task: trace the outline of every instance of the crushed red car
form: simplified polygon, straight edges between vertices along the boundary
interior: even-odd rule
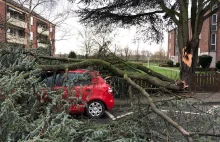
[[[111,110],[114,106],[114,98],[112,89],[110,85],[106,83],[106,81],[100,76],[98,72],[85,70],[79,69],[81,70],[69,70],[67,74],[63,71],[58,71],[54,76],[54,72],[50,71],[45,72],[45,76],[43,78],[43,82],[49,87],[53,90],[65,89],[63,90],[63,99],[69,100],[67,99],[73,97],[74,97],[83,101],[82,102],[86,103],[86,105],[82,103],[78,104],[73,104],[70,108],[70,114],[85,113],[88,117],[93,118],[100,118],[105,112],[105,110]]]

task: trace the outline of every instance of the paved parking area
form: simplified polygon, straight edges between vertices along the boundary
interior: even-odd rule
[[[113,121],[117,121],[118,119],[122,119],[122,118],[133,114],[139,110],[142,109],[146,109],[147,101],[144,97],[144,99],[142,98],[140,102],[138,100],[134,100],[133,104],[134,102],[135,107],[131,107],[131,103],[130,99],[121,99],[123,100],[115,99],[116,103],[115,107],[111,110],[110,111],[106,111],[103,117],[99,119],[94,120],[90,120],[96,123],[103,124],[107,124]],[[215,110],[220,108],[220,93],[210,94],[211,93],[207,94],[202,93],[204,94],[196,94],[192,96],[192,97],[197,99],[205,103],[203,103],[197,106],[198,107],[197,109],[205,110],[204,112],[200,112],[197,110],[192,110],[190,111],[186,109],[181,111],[182,113],[194,115],[200,115],[203,113],[208,113],[212,114]],[[165,113],[169,111],[167,110],[170,108],[163,107],[165,108],[161,108],[160,110]],[[180,113],[178,112],[180,111],[176,110],[177,113]],[[137,104],[141,103],[140,104],[140,105]]]

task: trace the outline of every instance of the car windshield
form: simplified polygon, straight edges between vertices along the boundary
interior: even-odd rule
[[[60,73],[57,73],[56,76],[52,76],[54,75],[52,74],[51,73],[47,75],[47,77],[42,81],[49,87],[51,87],[55,85],[56,86],[62,86],[64,82],[65,84],[65,86],[73,86],[86,85],[90,84],[91,80],[91,76],[90,75],[85,73],[86,74],[81,73],[69,72],[67,77],[65,80],[65,73],[63,72]]]

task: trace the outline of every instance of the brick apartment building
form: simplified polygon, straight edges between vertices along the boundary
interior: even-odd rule
[[[200,38],[199,48],[198,51],[198,55],[209,55],[213,57],[212,60],[210,67],[215,67],[216,62],[219,61],[220,61],[220,30],[218,25],[217,24],[217,20],[218,14],[213,14],[211,17],[204,21],[202,30],[199,38]],[[178,39],[177,40],[178,34],[177,29],[173,29],[168,32],[168,58],[174,61],[174,63],[179,62],[180,62],[179,54]],[[192,35],[189,35],[190,37],[191,39]],[[190,28],[189,30],[191,31]]]
[[[30,47],[34,48],[41,47],[47,48],[49,44],[50,45],[52,52],[53,55],[55,51],[55,25],[35,12],[32,12],[30,18],[28,18],[29,14],[29,9],[19,4],[12,0],[0,0],[0,43],[16,44],[17,45],[24,47]],[[28,19],[30,19],[30,21],[28,24]],[[30,27],[30,31],[29,28],[27,28]]]

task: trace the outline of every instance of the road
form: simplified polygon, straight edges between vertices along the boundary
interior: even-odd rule
[[[93,122],[101,124],[107,124],[111,122],[112,121],[117,121],[119,119],[124,119],[122,118],[131,115],[135,113],[129,106],[124,106],[119,108],[118,107],[110,111],[106,111],[103,117],[99,119],[92,120]],[[180,112],[188,115],[206,115],[207,113],[211,114],[214,113],[215,110],[220,108],[220,103],[205,103],[207,104],[202,104],[197,106],[197,109],[191,110],[187,109],[183,110]],[[165,107],[163,109],[159,109],[164,113],[167,113],[169,110],[170,109]],[[179,113],[180,111],[178,110],[173,110],[174,112]],[[147,108],[143,108],[141,109],[145,109]]]
[[[92,121],[96,123],[103,124],[107,124],[111,122],[112,121],[116,121],[119,119],[121,119],[126,116],[131,115],[135,112],[130,106],[130,101],[125,100],[119,101],[121,100],[116,100],[116,106],[110,111],[106,111],[103,117],[99,119],[89,119],[87,118],[84,120],[88,121]],[[195,97],[199,100],[201,100],[205,103],[198,105],[197,104],[197,109],[192,109],[186,108],[183,110],[182,108],[182,112],[186,114],[197,115],[202,113],[202,111],[205,113],[213,113],[215,109],[216,109],[220,108],[220,94],[212,94],[210,97],[210,94],[198,94],[193,97]],[[146,108],[146,100],[142,99],[142,106],[138,107],[136,107],[136,110]],[[160,108],[161,111],[165,113],[171,108],[168,107],[167,107]],[[84,119],[85,117],[77,117],[81,119],[82,118]],[[178,110],[174,110],[178,113],[180,111]],[[161,98],[160,96],[159,98]],[[145,101],[145,105],[144,103]]]

